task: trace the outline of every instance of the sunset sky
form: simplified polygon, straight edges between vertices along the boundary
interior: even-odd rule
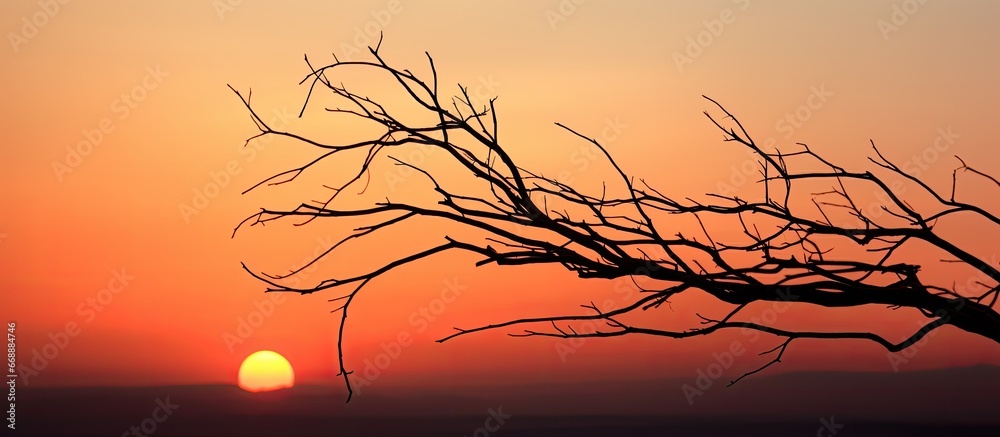
[[[465,2],[363,1],[40,2],[19,0],[0,3],[0,24],[9,44],[0,51],[4,144],[0,149],[0,259],[3,320],[17,322],[19,362],[26,366],[49,343],[61,349],[26,381],[31,386],[234,384],[242,359],[259,349],[279,352],[294,366],[296,383],[338,385],[336,357],[337,293],[270,296],[239,264],[273,274],[297,267],[361,222],[245,227],[231,239],[234,226],[262,206],[293,205],[308,200],[318,183],[338,183],[352,167],[329,165],[299,186],[240,193],[262,179],[306,162],[316,152],[287,140],[243,142],[256,131],[239,99],[226,86],[253,93],[253,105],[268,122],[332,142],[359,138],[361,127],[331,121],[317,105],[297,119],[307,88],[297,84],[309,72],[302,55],[325,66],[337,56],[361,59],[383,30],[382,55],[393,65],[427,75],[426,52],[433,56],[443,85],[464,84],[480,99],[496,96],[503,145],[525,166],[553,174],[567,172],[583,186],[600,188],[601,163],[584,158],[584,143],[552,124],[558,121],[604,142],[625,170],[680,198],[702,196],[728,183],[747,197],[760,191],[733,178],[749,155],[723,139],[701,112],[714,109],[702,94],[718,100],[737,116],[758,141],[790,150],[800,141],[851,169],[870,169],[871,139],[888,158],[916,169],[930,183],[947,190],[958,155],[977,168],[1000,173],[1000,137],[993,117],[1000,112],[999,3],[987,0],[939,2],[870,1],[817,2],[740,0],[668,2],[556,1]],[[737,333],[679,341],[657,338],[590,339],[567,355],[554,339],[514,339],[499,330],[436,344],[455,327],[470,327],[519,317],[576,313],[592,299],[616,299],[617,281],[582,281],[557,267],[474,267],[475,255],[451,253],[400,269],[371,283],[353,306],[345,340],[347,366],[359,370],[399,339],[410,339],[368,390],[416,385],[457,386],[476,381],[536,382],[692,376],[741,335]],[[394,256],[438,244],[444,232],[427,223],[387,238],[353,246],[305,273],[303,283],[369,269]],[[885,351],[871,343],[846,341],[798,343],[771,372],[811,369],[893,371]],[[1000,362],[997,344],[947,327],[918,349],[901,370]],[[815,320],[814,327],[844,326],[879,331],[895,341],[919,326],[917,313],[876,309]],[[977,238],[985,224],[972,220],[943,225],[947,236],[985,259],[998,259],[995,242]],[[407,178],[397,185],[387,167],[373,173],[368,192],[400,197],[415,189]],[[959,195],[997,211],[996,191],[970,178]],[[393,96],[386,83],[355,74],[337,80],[375,95]],[[928,271],[945,284],[976,277],[939,268]],[[750,353],[738,360],[733,375],[762,363]],[[918,247],[912,255],[934,262],[944,256]],[[750,349],[767,350],[780,341],[763,337]],[[792,311],[787,320],[809,320],[811,315]],[[439,301],[445,291],[456,299],[442,307]]]

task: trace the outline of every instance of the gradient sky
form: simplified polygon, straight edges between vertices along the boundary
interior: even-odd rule
[[[485,96],[497,95],[502,141],[525,165],[555,174],[565,170],[585,184],[598,182],[599,165],[580,160],[582,143],[551,124],[557,121],[599,138],[611,122],[622,130],[603,139],[628,171],[679,197],[716,191],[748,157],[745,152],[725,143],[701,113],[710,107],[703,94],[724,103],[760,141],[772,138],[780,148],[802,142],[851,168],[863,168],[871,139],[897,163],[913,162],[929,182],[946,188],[957,154],[981,169],[1000,169],[999,138],[992,116],[1000,112],[1000,29],[994,23],[1000,4],[989,1],[927,2],[912,13],[896,12],[902,1],[753,1],[617,2],[592,0],[571,8],[573,1],[440,2],[384,1],[332,2],[177,2],[69,2],[48,15],[36,1],[3,1],[0,24],[9,44],[0,51],[5,146],[0,149],[0,240],[2,317],[18,324],[19,359],[25,365],[72,322],[79,330],[29,383],[43,385],[234,383],[240,360],[258,349],[276,350],[293,364],[298,382],[337,383],[335,336],[340,319],[328,294],[285,296],[241,344],[226,345],[225,334],[236,334],[241,320],[274,302],[239,266],[242,260],[258,271],[277,272],[296,266],[348,229],[345,225],[254,227],[229,238],[234,226],[261,206],[302,202],[308,188],[239,195],[258,180],[302,162],[311,151],[290,142],[274,141],[241,148],[255,128],[227,83],[244,92],[253,88],[255,108],[289,128],[336,142],[360,133],[356,126],[329,123],[318,110],[301,119],[281,117],[297,113],[307,89],[296,84],[308,72],[302,55],[325,64],[358,48],[366,28],[385,31],[382,55],[399,67],[426,72],[425,50],[434,57],[444,84],[462,83]],[[402,333],[414,339],[373,385],[457,385],[474,380],[538,381],[693,376],[740,335],[678,341],[653,338],[593,339],[561,358],[550,339],[512,339],[496,332],[435,344],[455,326],[469,327],[519,316],[573,313],[595,296],[615,297],[615,281],[581,281],[554,267],[473,268],[474,256],[456,253],[402,269],[373,283],[354,305],[346,340],[348,366],[359,370]],[[892,371],[884,350],[862,342],[802,342],[773,371],[820,369]],[[999,346],[948,327],[919,349],[903,370],[1000,362]],[[390,255],[439,240],[411,229],[392,242],[356,246],[308,274],[307,281],[373,266]],[[918,325],[913,313],[880,311],[843,314],[816,323],[830,328],[849,320],[898,337]],[[947,234],[987,260],[997,249],[976,235],[986,227],[974,222],[951,225]],[[185,217],[179,208],[214,180],[223,186],[198,214]],[[419,312],[455,284],[462,294],[431,321]],[[942,131],[960,135],[939,158],[916,164]],[[66,154],[103,127],[102,139],[80,160]],[[784,118],[810,102],[822,102],[794,129]],[[129,282],[104,305],[93,303],[116,277]],[[995,199],[970,183],[967,197],[997,208]],[[391,190],[384,174],[375,173],[369,191]],[[362,75],[344,82],[382,92]],[[743,370],[759,364],[747,355],[736,364]],[[775,346],[775,339],[760,339],[758,351]],[[808,318],[791,311],[789,321]]]

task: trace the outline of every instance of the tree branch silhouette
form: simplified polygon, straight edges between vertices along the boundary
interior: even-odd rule
[[[394,269],[448,251],[467,251],[480,257],[474,265],[556,264],[582,278],[644,277],[658,286],[641,290],[640,298],[607,312],[586,304],[584,314],[527,318],[462,329],[437,341],[442,342],[486,330],[524,327],[508,335],[569,338],[614,337],[633,333],[682,339],[735,329],[758,331],[781,339],[776,348],[761,353],[774,359],[730,382],[752,375],[780,361],[787,348],[797,339],[855,339],[873,342],[893,353],[907,348],[945,324],[1000,342],[1000,315],[993,309],[1000,291],[999,267],[966,251],[936,232],[935,223],[948,216],[972,214],[1000,226],[998,215],[955,198],[960,171],[1000,186],[996,178],[962,163],[953,173],[951,192],[943,194],[887,159],[872,141],[872,164],[890,175],[914,183],[936,203],[919,209],[909,204],[885,179],[870,171],[850,171],[831,162],[801,143],[793,152],[765,151],[756,143],[738,119],[715,100],[705,97],[713,109],[703,114],[723,135],[723,140],[751,150],[758,160],[762,197],[756,200],[709,193],[710,203],[672,197],[629,175],[601,142],[558,122],[556,126],[599,150],[618,178],[605,183],[599,196],[518,165],[498,139],[496,97],[479,104],[461,84],[454,98],[440,91],[434,59],[427,53],[430,81],[386,63],[379,51],[381,40],[366,61],[340,61],[316,68],[306,56],[310,72],[299,84],[309,84],[301,117],[318,91],[325,91],[342,100],[346,107],[326,108],[327,112],[347,115],[379,128],[382,134],[352,144],[329,144],[268,126],[254,109],[249,98],[233,88],[253,120],[261,135],[286,137],[315,147],[321,154],[299,167],[275,174],[246,190],[289,183],[318,163],[353,150],[366,154],[357,169],[333,187],[327,200],[299,204],[295,209],[261,209],[233,229],[297,217],[302,225],[316,219],[362,217],[373,223],[356,229],[302,268],[276,276],[243,269],[268,286],[267,291],[308,294],[329,289],[348,289],[330,301],[342,302],[338,342],[339,367],[351,400],[353,391],[344,359],[343,339],[350,305],[367,284]],[[918,309],[929,322],[898,343],[868,331],[811,331],[786,329],[739,318],[749,305],[760,302],[787,302],[819,308],[878,306]],[[345,242],[366,237],[415,218],[436,219],[445,233],[440,244],[387,262],[373,271],[323,280],[311,286],[291,287],[281,283],[341,247]],[[432,204],[388,198],[363,208],[345,208],[336,201],[346,192],[355,194],[367,191],[373,164],[381,160],[407,168],[426,181],[437,201]],[[920,276],[921,265],[895,261],[896,251],[917,241],[931,246],[992,279],[979,296],[925,282]],[[732,308],[723,318],[701,317],[702,325],[682,330],[666,330],[627,322],[628,315],[657,310],[676,295],[701,292]],[[329,78],[343,69],[359,69],[388,78],[433,121],[409,122],[382,104]],[[431,170],[391,157],[392,149],[415,145],[439,149],[471,179],[489,187],[473,193],[470,184],[445,183]],[[887,201],[879,205],[884,218],[870,217],[847,190],[850,183],[865,184]],[[740,241],[714,239],[705,220],[735,219],[739,224]],[[694,217],[704,238],[694,237],[657,225],[670,216]],[[794,200],[806,183],[832,185],[831,191],[808,194],[807,203]],[[577,332],[571,325],[582,321],[604,322],[595,332]],[[839,255],[834,248],[852,247],[872,256]],[[810,163],[809,170],[793,169],[789,161]],[[837,225],[832,218],[838,213],[851,218]],[[456,237],[471,231],[481,237]]]

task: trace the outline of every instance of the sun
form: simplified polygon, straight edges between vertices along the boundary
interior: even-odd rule
[[[250,392],[263,392],[289,388],[294,385],[294,372],[289,362],[281,355],[272,351],[264,350],[253,353],[244,360],[238,372],[238,387]]]

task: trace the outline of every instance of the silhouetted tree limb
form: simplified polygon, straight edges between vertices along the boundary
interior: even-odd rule
[[[356,117],[359,123],[373,123],[384,131],[370,140],[349,144],[328,144],[269,127],[253,109],[249,97],[235,90],[261,132],[255,136],[282,136],[309,144],[321,152],[314,160],[264,180],[250,188],[288,183],[319,162],[351,150],[365,151],[358,169],[330,188],[330,197],[288,210],[262,208],[236,227],[261,225],[281,218],[298,217],[301,225],[319,218],[365,217],[373,223],[357,229],[301,269],[278,275],[258,273],[243,265],[247,272],[268,285],[267,291],[306,293],[347,287],[349,291],[330,300],[342,302],[338,344],[340,373],[348,387],[348,402],[352,392],[342,344],[350,304],[370,281],[394,269],[453,249],[479,255],[476,265],[557,264],[583,278],[613,278],[643,276],[660,285],[641,291],[641,298],[608,312],[586,304],[587,314],[528,318],[458,330],[439,342],[477,332],[525,325],[524,331],[509,335],[570,338],[609,337],[634,333],[683,339],[736,328],[767,333],[783,340],[774,348],[761,354],[774,356],[770,362],[733,380],[732,384],[779,361],[790,344],[796,339],[859,339],[873,342],[892,352],[906,349],[940,326],[949,325],[1000,342],[1000,315],[993,309],[1000,291],[999,268],[948,241],[934,230],[938,220],[958,213],[973,214],[1000,226],[998,215],[955,199],[959,172],[968,173],[1000,186],[996,178],[962,163],[954,170],[951,191],[945,196],[890,161],[871,143],[876,157],[869,160],[880,169],[917,185],[938,204],[918,209],[899,196],[884,179],[869,171],[853,172],[828,161],[804,144],[793,152],[762,151],[741,123],[719,103],[706,97],[715,110],[704,114],[723,134],[724,140],[752,150],[758,159],[763,194],[757,201],[710,193],[711,203],[676,199],[629,175],[600,142],[558,122],[556,126],[597,148],[619,177],[609,187],[625,194],[610,195],[607,182],[598,196],[520,166],[499,142],[495,98],[480,106],[461,85],[456,97],[446,97],[439,89],[437,70],[429,53],[430,82],[389,65],[374,47],[369,61],[339,61],[317,68],[306,58],[310,72],[300,83],[310,85],[300,117],[316,92],[323,90],[341,98],[347,107],[327,108],[328,112]],[[482,238],[473,240],[444,235],[440,244],[385,263],[382,267],[362,274],[325,279],[312,286],[290,287],[281,283],[339,248],[342,244],[419,217],[437,219],[445,232],[475,230]],[[791,330],[740,319],[748,305],[760,302],[788,302],[820,308],[878,306],[918,309],[929,321],[920,329],[898,343],[867,331],[825,332]],[[365,208],[344,208],[335,201],[345,192],[357,194],[372,166],[379,159],[410,168],[431,185],[438,202],[428,205],[388,197]],[[994,284],[982,284],[987,291],[977,295],[928,283],[920,277],[921,266],[892,260],[903,245],[919,241],[930,245],[990,278]],[[732,307],[721,319],[701,315],[702,325],[679,331],[632,325],[624,320],[632,313],[656,310],[676,295],[698,290]],[[329,79],[342,69],[361,69],[388,78],[436,122],[423,124],[406,121],[378,102]],[[388,155],[395,147],[420,144],[442,150],[473,179],[487,183],[489,188],[475,193],[471,185],[446,185],[429,171]],[[847,190],[850,183],[863,183],[888,199],[880,207],[886,218],[869,217]],[[713,237],[703,218],[735,218],[743,234],[742,241],[721,241]],[[657,226],[658,219],[680,215],[694,217],[704,239]],[[809,193],[807,202],[794,200],[803,182],[823,182],[833,187],[829,192]],[[866,250],[873,259],[835,254],[834,248],[847,246]],[[602,321],[606,327],[589,333],[575,331],[573,322]],[[817,168],[794,171],[788,163],[796,159]],[[845,223],[833,223],[837,211],[851,218]],[[771,220],[763,230],[761,218]]]

